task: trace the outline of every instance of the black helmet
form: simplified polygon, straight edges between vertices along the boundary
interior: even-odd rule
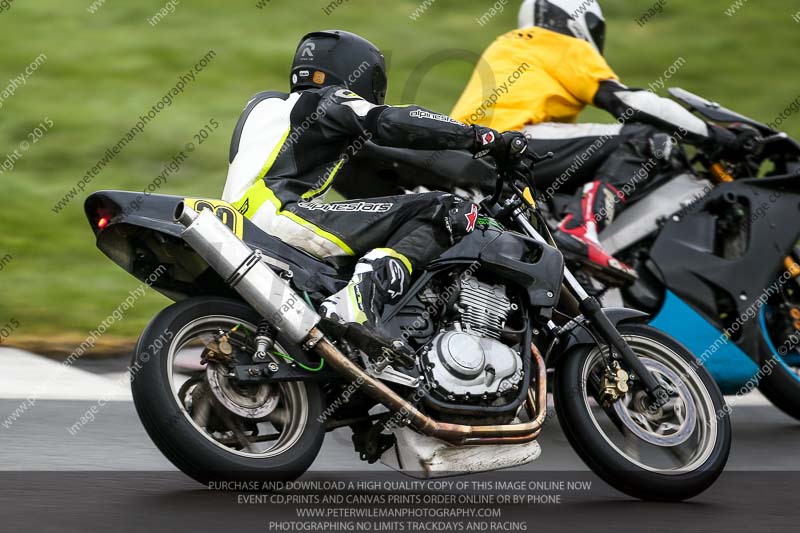
[[[302,38],[296,52],[291,72],[291,92],[304,89],[316,88],[334,85],[344,86],[368,101],[381,106],[384,102],[387,88],[386,67],[384,57],[378,48],[364,38],[349,32],[337,30],[310,33]]]

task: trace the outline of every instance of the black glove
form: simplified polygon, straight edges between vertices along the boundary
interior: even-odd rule
[[[520,158],[524,154],[527,149],[528,141],[524,134],[516,131],[509,131],[501,134],[492,129],[478,126],[473,126],[475,134],[475,140],[474,157],[477,159],[489,156],[493,157],[499,165],[503,165]]]
[[[725,150],[734,150],[738,148],[738,140],[737,136],[727,129],[716,125],[710,124],[709,127],[709,138],[713,141],[716,146]]]
[[[755,144],[755,140],[758,135],[754,130],[748,128],[740,130],[738,135],[730,130],[713,124],[709,124],[709,138],[704,144],[703,148],[706,150],[713,160],[718,159],[739,159],[753,151]]]

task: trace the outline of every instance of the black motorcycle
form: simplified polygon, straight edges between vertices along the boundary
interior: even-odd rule
[[[586,289],[598,295],[616,288],[623,304],[652,314],[651,324],[674,337],[691,350],[714,377],[724,394],[742,394],[757,386],[772,403],[786,413],[800,420],[800,247],[800,224],[796,223],[800,201],[800,144],[783,133],[684,90],[671,88],[670,95],[706,119],[725,126],[747,140],[741,153],[724,157],[698,150],[690,160],[684,148],[676,150],[674,170],[655,175],[647,193],[636,199],[599,238],[609,252],[636,269],[639,278],[631,283],[616,284],[575,262],[569,262]],[[558,209],[558,197],[549,202],[551,209]]]
[[[105,190],[89,196],[84,207],[100,249],[113,261],[140,280],[160,272],[152,287],[177,302],[157,315],[142,334],[133,356],[133,396],[138,414],[151,439],[175,466],[202,483],[218,480],[291,480],[301,475],[316,459],[326,431],[349,426],[355,449],[364,461],[381,461],[410,476],[433,477],[507,468],[534,461],[541,451],[536,440],[546,423],[547,368],[552,366],[555,408],[569,442],[590,468],[616,489],[642,499],[681,500],[700,494],[719,477],[730,451],[731,430],[725,402],[711,376],[682,345],[644,322],[647,315],[628,309],[603,309],[566,268],[531,195],[532,175],[520,169],[499,174],[494,195],[482,202],[475,230],[417,275],[406,297],[385,311],[381,326],[415,350],[412,357],[390,345],[381,345],[357,326],[343,326],[320,318],[315,310],[325,297],[344,287],[354,265],[325,263],[266,234],[223,201],[150,195],[137,211],[126,210],[137,194]],[[514,193],[500,202],[505,187]]]
[[[666,162],[648,161],[650,178],[625,199],[628,206],[599,237],[605,249],[636,270],[636,278],[592,264],[560,243],[567,264],[589,295],[649,313],[653,318],[651,324],[683,343],[713,375],[724,394],[743,394],[758,386],[765,396],[784,412],[800,420],[800,246],[800,225],[794,223],[800,203],[800,144],[780,131],[681,89],[672,88],[670,94],[690,110],[748,140],[742,153],[722,157],[699,149],[691,158],[685,146],[675,146]],[[418,186],[453,192],[472,199],[486,194],[492,169],[457,152],[418,153],[369,145],[356,163],[361,174],[377,177],[367,181],[346,174],[338,188],[348,197],[361,189],[373,195],[393,194],[398,186],[411,190]],[[537,195],[550,228],[555,228],[581,183],[564,183],[553,196]]]

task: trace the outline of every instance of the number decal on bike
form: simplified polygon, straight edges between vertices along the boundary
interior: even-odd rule
[[[230,204],[221,200],[197,199],[185,198],[186,205],[198,212],[206,209],[210,210],[241,239],[243,238],[244,216],[240,213]]]

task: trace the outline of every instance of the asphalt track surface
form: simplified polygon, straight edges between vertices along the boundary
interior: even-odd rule
[[[309,506],[263,501],[247,501],[245,493],[210,491],[175,470],[149,441],[129,401],[108,402],[94,421],[73,436],[66,429],[92,405],[91,401],[41,400],[10,427],[0,429],[0,531],[82,532],[89,531],[215,531],[238,532],[261,531],[349,531],[370,521],[350,518],[298,519],[298,508]],[[734,435],[732,454],[725,474],[710,490],[689,502],[678,504],[637,502],[612,489],[588,472],[569,446],[555,419],[547,425],[540,440],[543,455],[535,463],[490,479],[592,482],[590,490],[555,491],[532,503],[512,503],[488,506],[499,510],[501,517],[480,519],[418,518],[392,524],[383,521],[383,531],[665,531],[750,531],[755,532],[794,531],[800,515],[800,424],[762,402],[735,406],[732,416]],[[380,483],[411,480],[384,467],[360,462],[352,450],[346,430],[329,433],[317,461],[302,480],[318,482],[373,480]],[[17,398],[0,399],[0,414],[11,412],[21,403]],[[427,487],[407,491],[421,498],[443,491]],[[488,479],[485,475],[450,478],[466,481]],[[379,489],[348,491],[357,495],[380,493]],[[377,531],[377,521],[364,530]]]

